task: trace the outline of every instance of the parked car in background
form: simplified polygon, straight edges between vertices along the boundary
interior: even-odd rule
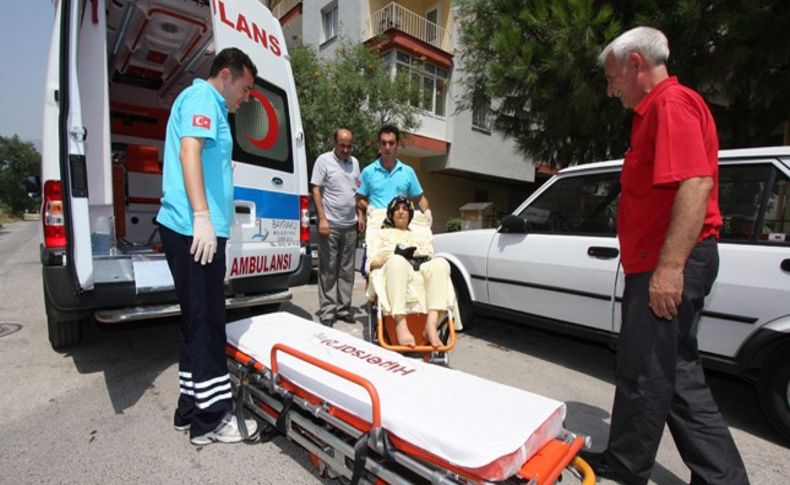
[[[559,172],[511,214],[505,217],[500,228],[436,235],[434,241],[436,253],[450,261],[463,324],[468,328],[476,315],[500,317],[610,343],[621,328],[620,304],[624,283],[616,231],[616,218],[622,160],[576,166]],[[790,257],[790,147],[721,151],[720,155],[719,199],[724,223],[719,246],[720,268],[716,283],[706,301],[699,330],[699,345],[705,366],[736,375],[755,383],[762,411],[787,440],[790,436]]]

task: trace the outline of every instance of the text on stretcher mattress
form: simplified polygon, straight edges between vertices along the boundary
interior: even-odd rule
[[[334,349],[359,359],[364,362],[384,369],[395,374],[406,376],[415,371],[415,368],[410,368],[403,365],[399,362],[386,359],[375,355],[374,353],[364,349],[360,349],[352,345],[338,341],[322,333],[314,335],[319,339],[320,343]]]

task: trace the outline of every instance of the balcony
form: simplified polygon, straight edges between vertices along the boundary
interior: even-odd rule
[[[445,53],[452,54],[453,47],[450,32],[438,25],[394,2],[371,14],[368,30],[368,39],[383,35],[394,29],[408,35]]]

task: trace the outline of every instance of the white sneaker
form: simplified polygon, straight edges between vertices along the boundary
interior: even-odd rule
[[[214,442],[229,443],[234,443],[241,442],[243,438],[239,429],[236,416],[233,412],[228,412],[215,429],[203,435],[190,438],[191,445],[202,446],[210,444]],[[250,437],[255,436],[258,427],[257,422],[253,419],[245,419],[247,430]]]
[[[190,427],[190,425],[188,422],[187,424],[181,425],[175,425],[174,423],[174,428],[176,431],[183,432],[189,431]]]

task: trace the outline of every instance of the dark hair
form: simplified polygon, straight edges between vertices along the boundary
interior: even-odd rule
[[[400,130],[394,125],[388,124],[381,127],[378,133],[378,139],[380,139],[381,135],[385,133],[390,133],[394,134],[397,142],[399,142],[400,138]]]
[[[382,227],[394,227],[394,218],[393,218],[395,210],[400,206],[405,206],[409,213],[409,223],[411,222],[414,216],[415,209],[413,204],[409,198],[403,195],[400,195],[393,198],[388,205],[386,212],[386,218]]]
[[[219,52],[214,59],[212,63],[209,76],[211,78],[218,76],[220,71],[226,67],[230,69],[232,76],[234,80],[242,76],[245,67],[249,70],[254,79],[257,75],[257,68],[247,54],[237,48],[226,48]]]

